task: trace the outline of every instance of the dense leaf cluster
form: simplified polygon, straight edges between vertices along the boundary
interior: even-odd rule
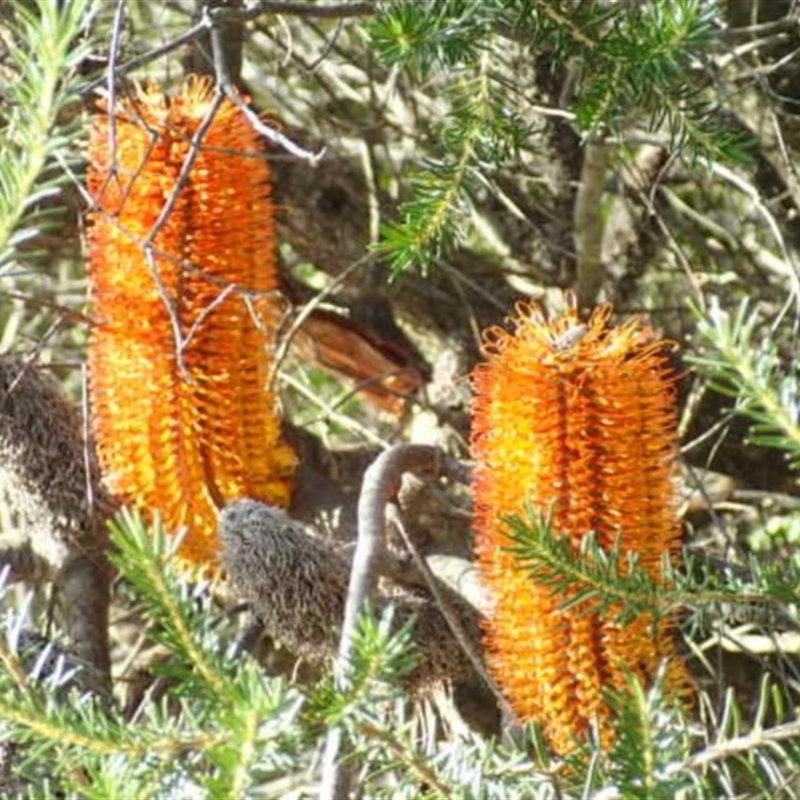
[[[372,47],[387,66],[407,73],[412,81],[440,83],[446,121],[429,133],[435,154],[411,180],[411,199],[401,206],[402,221],[384,226],[381,247],[395,276],[413,266],[426,270],[438,257],[466,239],[470,205],[476,185],[491,181],[494,170],[514,164],[521,148],[531,146],[530,131],[541,122],[542,106],[571,120],[585,139],[621,139],[637,130],[665,133],[672,146],[688,158],[744,160],[746,140],[741,133],[728,128],[711,91],[714,72],[708,68],[708,55],[718,36],[715,6],[698,0],[648,3],[578,3],[439,0],[418,4],[401,1],[388,2],[369,27]],[[559,98],[537,97],[533,87],[508,91],[502,67],[506,52],[516,52],[519,69],[569,73],[570,95]]]

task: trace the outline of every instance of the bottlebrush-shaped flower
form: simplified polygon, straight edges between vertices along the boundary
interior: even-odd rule
[[[472,445],[475,462],[476,554],[494,605],[485,631],[490,668],[521,720],[538,721],[556,751],[566,752],[596,719],[607,742],[611,721],[602,697],[603,689],[625,690],[627,670],[646,682],[654,677],[662,659],[673,653],[667,624],[642,615],[623,627],[613,615],[562,608],[567,595],[553,596],[553,587],[535,584],[511,553],[506,520],[511,515],[523,516],[526,505],[553,515],[552,528],[577,550],[584,535],[593,530],[598,545],[607,551],[618,545],[622,554],[633,551],[653,579],[659,580],[664,555],[675,553],[680,533],[675,509],[673,475],[675,444],[674,377],[667,364],[668,347],[637,319],[609,328],[610,307],[599,308],[583,326],[573,303],[566,313],[549,323],[537,305],[519,307],[513,334],[496,328],[488,332],[485,347],[486,360],[473,374],[474,402]],[[685,686],[682,665],[672,660],[666,687],[678,691]]]
[[[117,105],[113,127],[108,112],[96,116],[90,136],[88,187],[94,201],[88,238],[90,291],[94,324],[89,339],[90,392],[94,430],[101,466],[110,488],[123,500],[159,513],[168,530],[187,529],[179,555],[195,565],[215,567],[217,506],[244,496],[283,506],[289,501],[296,458],[281,438],[275,398],[268,388],[270,359],[282,310],[275,261],[274,224],[267,163],[254,131],[239,110],[229,101],[217,101],[210,82],[190,77],[175,98],[150,85]],[[179,175],[193,153],[191,168],[179,183]]]

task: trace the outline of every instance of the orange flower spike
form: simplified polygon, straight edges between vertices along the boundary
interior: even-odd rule
[[[551,597],[551,588],[535,585],[508,550],[505,517],[522,514],[526,505],[553,512],[553,528],[577,549],[585,533],[594,530],[599,546],[610,550],[618,540],[623,551],[635,551],[643,567],[658,581],[663,555],[676,553],[681,532],[675,510],[673,476],[675,445],[674,379],[667,363],[668,343],[655,341],[654,334],[637,319],[609,328],[610,306],[597,309],[586,324],[580,323],[574,301],[562,316],[548,323],[538,305],[518,307],[513,334],[496,328],[486,334],[486,360],[473,373],[474,394],[472,448],[477,465],[474,485],[477,557],[494,605],[485,634],[491,670],[521,719],[538,721],[555,749],[565,753],[596,719],[607,742],[611,724],[601,696],[604,688],[624,689],[627,669],[645,681],[653,677],[662,659],[673,654],[668,625],[642,616],[621,629],[610,617],[579,611],[560,611],[563,598]],[[686,684],[682,666],[673,660],[667,686],[679,692]]]
[[[174,99],[150,85],[117,107],[112,154],[108,114],[98,115],[90,132],[88,189],[95,201],[88,240],[92,311],[96,321],[89,342],[90,389],[95,437],[107,484],[122,499],[159,513],[168,530],[188,529],[179,555],[189,564],[215,569],[217,505],[244,496],[286,506],[291,492],[296,458],[281,438],[275,398],[268,389],[269,360],[282,310],[275,260],[274,223],[267,164],[251,126],[233,104],[223,100],[208,125],[183,186],[172,201],[178,178],[191,149],[191,140],[213,111],[214,97],[211,82],[190,78]],[[158,230],[154,228],[168,201],[174,204]]]

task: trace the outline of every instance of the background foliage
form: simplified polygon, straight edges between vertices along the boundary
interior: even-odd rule
[[[148,76],[173,85],[188,71],[214,72],[212,27],[229,74],[288,138],[322,158],[303,160],[272,144],[269,157],[281,206],[280,249],[287,292],[299,310],[311,306],[338,315],[340,326],[414,378],[416,391],[401,413],[377,406],[353,385],[354,364],[311,363],[290,350],[281,381],[289,417],[319,438],[326,454],[361,454],[395,440],[427,441],[466,459],[468,372],[479,356],[480,330],[502,322],[515,300],[532,297],[557,306],[561,288],[575,288],[585,306],[610,299],[620,317],[641,311],[681,346],[682,497],[688,559],[670,596],[659,596],[644,580],[621,581],[614,552],[564,567],[590,594],[629,599],[632,607],[681,608],[684,653],[697,679],[697,702],[682,711],[664,704],[658,684],[620,700],[618,743],[609,753],[590,745],[569,760],[554,763],[534,731],[518,731],[503,741],[451,719],[428,725],[405,705],[395,679],[407,669],[407,639],[389,636],[385,619],[362,622],[357,683],[342,697],[325,677],[304,684],[271,675],[232,647],[238,632],[204,585],[190,585],[171,574],[163,540],[128,515],[115,535],[121,577],[115,596],[115,666],[120,703],[129,688],[136,697],[123,714],[70,690],[70,660],[55,658],[52,645],[29,649],[20,631],[46,627],[46,604],[16,588],[5,588],[0,708],[5,790],[37,796],[282,797],[314,794],[318,749],[326,727],[340,726],[356,755],[354,770],[366,796],[510,797],[794,796],[799,775],[797,567],[799,533],[797,343],[800,322],[800,187],[798,183],[798,7],[788,0],[609,2],[574,0],[455,0],[352,2],[14,0],[0,6],[0,352],[16,352],[54,374],[77,404],[82,402],[86,319],[81,217],[87,203],[81,182],[87,116],[115,77],[117,92]],[[537,520],[515,520],[520,548],[558,563],[568,557]],[[427,536],[427,549],[467,553],[464,520],[449,539]],[[342,457],[341,483],[358,482],[357,460]]]

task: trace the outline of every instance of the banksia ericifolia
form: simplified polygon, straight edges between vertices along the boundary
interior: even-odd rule
[[[667,364],[669,346],[635,318],[617,327],[609,326],[610,307],[599,308],[584,325],[573,303],[563,315],[550,322],[536,305],[519,307],[512,333],[493,328],[485,339],[486,362],[478,366],[473,377],[474,403],[472,446],[475,462],[476,552],[493,604],[485,634],[490,668],[521,720],[539,722],[555,750],[565,752],[598,721],[602,738],[607,742],[612,723],[603,698],[604,689],[624,691],[629,672],[645,682],[653,680],[662,660],[674,654],[668,624],[643,613],[624,626],[615,614],[563,608],[570,595],[533,580],[517,560],[509,534],[508,517],[525,517],[527,508],[552,517],[552,530],[578,552],[585,535],[593,531],[597,545],[609,552],[619,547],[621,570],[626,570],[626,553],[633,553],[652,579],[660,582],[664,557],[676,552],[680,534],[674,499],[673,473],[675,448],[674,375]],[[684,686],[682,666],[673,659],[667,674],[667,686],[677,690]]]
[[[170,98],[151,85],[96,117],[90,138],[88,184],[94,203],[88,240],[93,326],[89,347],[91,404],[99,457],[108,485],[121,499],[159,513],[168,530],[187,529],[180,554],[188,562],[214,568],[217,554],[216,531],[217,508],[242,495],[285,506],[291,491],[295,458],[282,439],[275,400],[268,386],[270,359],[282,310],[275,263],[274,224],[267,163],[254,131],[240,110],[214,93],[211,83],[190,77],[180,92]]]

